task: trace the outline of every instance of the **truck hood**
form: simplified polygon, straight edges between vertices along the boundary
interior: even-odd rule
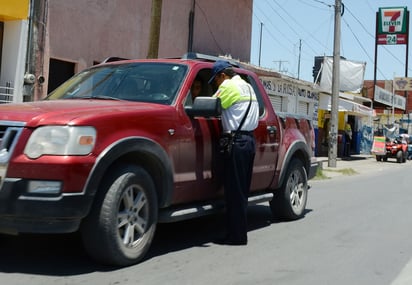
[[[90,118],[96,119],[100,116],[105,116],[133,112],[133,113],[140,112],[144,113],[156,111],[163,109],[170,109],[170,106],[157,104],[125,101],[86,99],[77,100],[61,100],[41,101],[11,104],[4,104],[0,105],[0,121],[16,121],[23,122],[28,127],[35,127],[41,125],[65,125],[73,123],[77,120],[86,121]]]

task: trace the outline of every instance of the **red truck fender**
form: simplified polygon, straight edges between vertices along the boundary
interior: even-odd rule
[[[285,178],[286,173],[288,169],[289,165],[293,158],[297,158],[302,161],[302,162],[309,179],[309,173],[311,173],[311,160],[309,155],[311,151],[305,141],[299,140],[295,140],[289,147],[286,151],[281,165],[278,165],[278,169],[279,173],[278,185],[272,185],[279,188],[282,184]]]
[[[121,162],[137,163],[141,166],[151,175],[156,186],[159,207],[169,206],[173,192],[173,172],[171,164],[165,151],[159,144],[152,140],[141,137],[127,137],[108,146],[98,157],[95,165],[87,181],[85,188],[88,194],[93,195],[98,191],[99,183],[104,175],[109,171],[111,167],[121,167]],[[160,176],[163,179],[155,179]]]

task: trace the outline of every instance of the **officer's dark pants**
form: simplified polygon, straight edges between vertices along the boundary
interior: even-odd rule
[[[253,135],[247,135],[243,134],[236,137],[230,154],[226,155],[224,161],[224,184],[227,220],[227,239],[234,242],[247,243],[247,216],[248,194],[250,187],[253,168],[253,164],[255,153],[255,140]]]

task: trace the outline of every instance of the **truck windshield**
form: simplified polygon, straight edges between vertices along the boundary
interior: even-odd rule
[[[136,63],[113,65],[103,65],[87,69],[79,73],[64,83],[47,96],[44,100],[71,99],[91,99],[89,98],[102,99],[125,100],[140,102],[149,102],[163,104],[171,104],[174,100],[182,84],[188,66],[169,63],[146,62],[144,63]]]

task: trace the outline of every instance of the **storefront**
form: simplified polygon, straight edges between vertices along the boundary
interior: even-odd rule
[[[5,21],[18,20],[27,19],[28,15],[29,7],[29,0],[12,0],[14,1],[6,0],[0,0],[0,5],[1,9],[0,14],[0,21]]]
[[[365,103],[371,103],[370,99],[349,93],[339,93],[338,110],[338,156],[340,157],[344,156],[345,148],[345,144],[349,143],[349,150],[351,154],[369,153],[373,140],[373,133],[372,129],[373,121],[373,109],[362,104]],[[319,93],[319,100],[318,121],[317,156],[328,156],[329,139],[331,112],[331,95],[327,93]],[[345,141],[345,129],[347,128],[347,124],[349,124],[352,131],[352,138],[351,142]]]
[[[296,116],[305,118],[311,121],[314,128],[317,129],[317,116],[318,94],[314,89],[312,83],[292,78],[282,75],[279,77],[261,76],[259,77],[262,82],[274,108],[278,114],[292,114]]]
[[[29,7],[30,4],[29,0],[16,0],[10,1],[4,0],[0,0],[0,80],[0,103],[15,102],[22,102],[22,91],[24,79],[25,67],[25,62],[27,50],[28,23]]]
[[[386,136],[390,138],[395,136],[402,131],[408,133],[410,128],[409,119],[407,115],[405,116],[404,112],[406,108],[406,99],[405,97],[384,89],[378,86],[375,86],[374,102],[377,102],[385,106],[383,110],[382,108],[377,112],[377,116],[375,119],[375,131],[381,135]]]

